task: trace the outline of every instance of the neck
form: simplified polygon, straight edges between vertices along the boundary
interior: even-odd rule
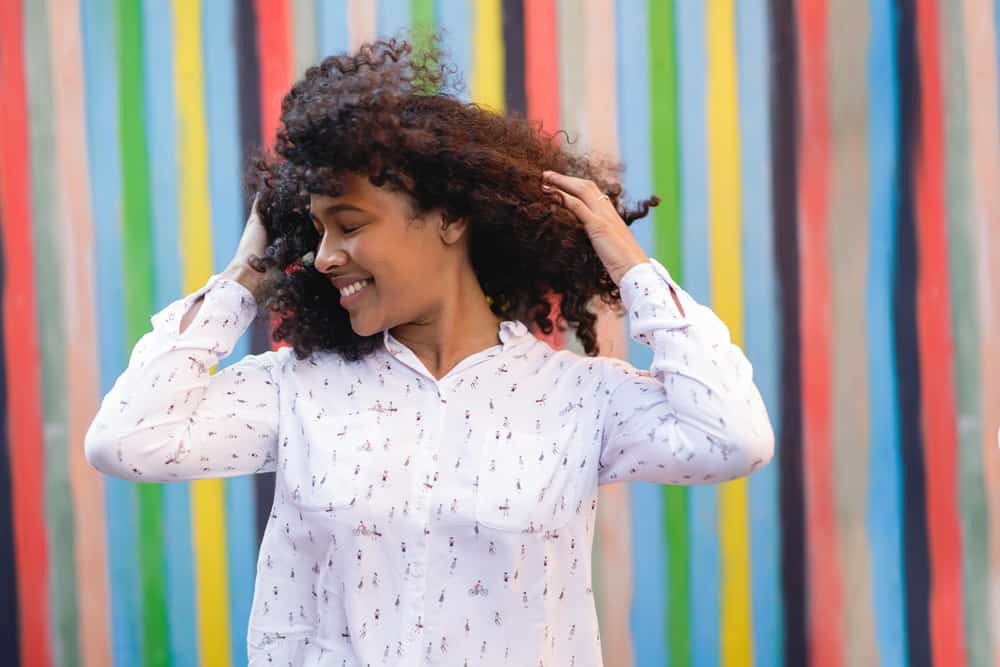
[[[482,290],[470,266],[445,280],[444,297],[434,304],[427,314],[417,320],[391,329],[392,335],[412,350],[432,375],[438,379],[444,376],[464,358],[499,344],[498,333],[500,320],[490,309]]]

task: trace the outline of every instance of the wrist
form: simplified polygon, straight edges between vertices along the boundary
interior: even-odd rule
[[[238,262],[234,261],[220,273],[220,278],[231,280],[242,285],[256,297],[257,297],[266,274],[255,271],[244,262]]]

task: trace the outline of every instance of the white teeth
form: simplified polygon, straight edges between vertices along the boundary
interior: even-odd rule
[[[369,284],[370,280],[364,279],[343,288],[339,290],[343,297],[347,297],[352,295],[356,293]]]

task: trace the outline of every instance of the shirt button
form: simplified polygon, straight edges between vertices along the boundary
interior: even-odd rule
[[[422,568],[420,564],[413,564],[411,568],[411,575],[415,577],[421,577],[423,573]]]

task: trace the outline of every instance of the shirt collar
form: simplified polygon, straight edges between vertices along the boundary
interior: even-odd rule
[[[514,344],[529,332],[527,327],[523,322],[516,320],[505,320],[500,323],[498,336],[503,349],[506,350]],[[399,348],[402,344],[390,334],[389,329],[383,330],[383,342],[385,349],[394,354],[399,351]]]

